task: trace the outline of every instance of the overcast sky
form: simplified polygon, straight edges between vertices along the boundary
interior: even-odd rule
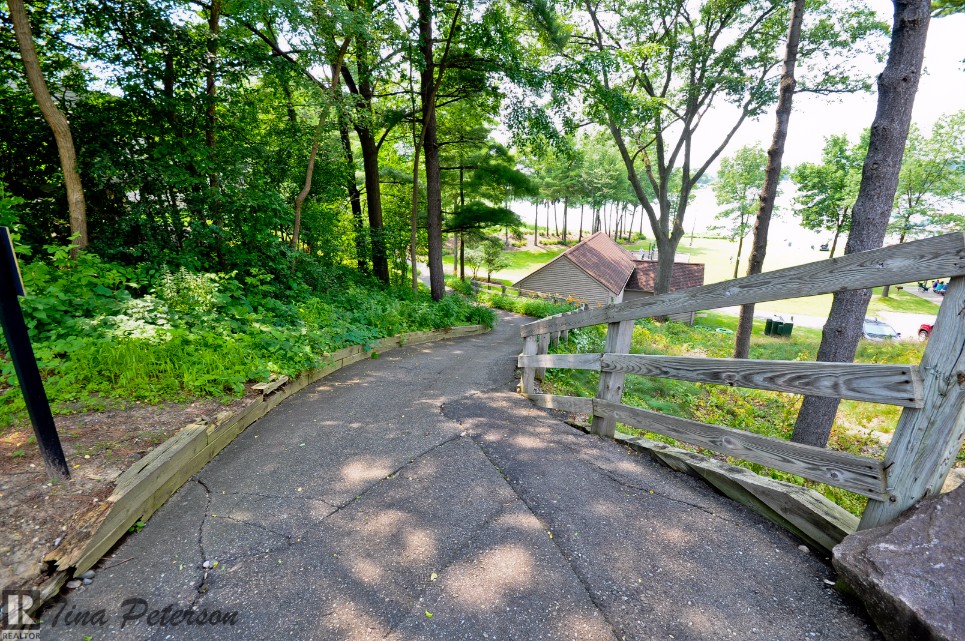
[[[965,14],[931,20],[926,47],[925,66],[914,108],[914,122],[926,132],[940,115],[965,109]],[[804,161],[819,161],[825,137],[846,132],[855,141],[862,131],[871,125],[876,109],[876,93],[864,93],[835,98],[805,94],[795,96],[784,160],[785,166],[798,164]],[[727,154],[745,144],[758,144],[765,148],[769,145],[774,125],[773,110],[758,120],[745,124],[724,153]],[[882,0],[875,0],[868,3],[891,25],[893,14],[893,3]],[[732,121],[732,115],[721,110],[716,114],[720,126]],[[697,157],[705,157],[712,150],[702,147]],[[882,63],[872,72],[876,75],[884,67]]]

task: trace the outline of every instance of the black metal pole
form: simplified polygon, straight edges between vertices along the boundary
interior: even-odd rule
[[[31,344],[18,297],[24,295],[20,274],[9,231],[6,227],[0,227],[0,321],[20,385],[38,444],[49,478],[67,480],[71,477],[55,425]]]

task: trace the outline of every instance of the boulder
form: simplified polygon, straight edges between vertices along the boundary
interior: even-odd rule
[[[885,638],[891,641],[960,641],[965,638],[965,485],[955,490],[921,502],[892,523],[876,528],[857,532],[845,538],[833,551],[833,565],[845,583],[864,604]]]
[[[949,473],[940,492],[949,492],[955,489],[964,483],[965,483],[965,468],[953,468]]]

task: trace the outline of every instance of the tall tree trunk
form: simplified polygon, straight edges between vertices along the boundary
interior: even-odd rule
[[[878,106],[872,127],[858,196],[852,210],[852,221],[845,253],[850,254],[882,247],[897,187],[901,163],[912,115],[912,111],[921,73],[931,6],[929,0],[896,0],[891,45],[886,65],[878,80]],[[862,324],[872,290],[835,293],[829,318],[824,328],[817,360],[828,362],[852,362],[862,331]],[[822,447],[827,445],[840,399],[806,396],[803,402],[792,437],[792,441]]]
[[[737,251],[735,259],[735,267],[733,275],[734,280],[738,278],[740,261],[744,237],[742,234],[739,238]]]
[[[77,165],[76,154],[68,120],[53,102],[40,66],[23,0],[7,0],[16,38],[25,70],[28,83],[44,118],[52,130],[58,149],[68,202],[69,218],[73,247],[70,255],[76,259],[78,250],[86,248],[88,244],[88,239],[85,198]]]
[[[565,247],[567,243],[567,233],[568,211],[568,197],[564,197],[563,223],[563,229],[562,242]]]
[[[554,230],[557,237],[561,236],[560,235],[559,227],[558,222],[558,200],[553,200],[553,212]]]
[[[768,154],[768,161],[765,172],[765,180],[759,199],[759,207],[754,228],[752,247],[747,270],[747,276],[761,273],[766,253],[768,231],[779,184],[783,157],[796,82],[795,73],[803,15],[805,10],[804,0],[794,0],[792,4],[785,56],[779,90],[775,128]],[[748,304],[741,307],[735,343],[734,358],[748,358],[755,305]]]
[[[583,227],[584,211],[585,205],[581,202],[580,209],[580,217],[578,242],[582,242],[583,231]]]
[[[459,257],[460,273],[459,275],[461,280],[465,281],[465,242],[464,233],[460,231],[459,236]]]
[[[314,167],[317,155],[321,133],[326,117],[327,108],[323,107],[319,119],[314,135],[306,170],[305,180],[302,188],[296,197],[294,211],[294,218],[291,241],[291,246],[293,250],[297,250],[299,241],[303,206],[311,189],[313,178]]]
[[[418,197],[418,165],[420,149],[425,152],[427,195],[427,222],[429,241],[430,290],[433,300],[441,300],[445,293],[442,255],[441,169],[439,163],[439,150],[436,134],[435,100],[447,63],[451,45],[457,29],[462,9],[461,0],[457,5],[445,43],[445,48],[439,68],[439,76],[435,77],[436,64],[433,57],[432,16],[431,0],[418,0],[419,46],[425,64],[420,76],[420,97],[422,104],[422,130],[416,147],[413,168],[413,190],[411,220],[412,229],[411,252],[413,275],[413,289],[417,287],[416,273],[416,252]]]
[[[217,170],[217,62],[220,33],[221,0],[212,0],[209,11],[208,25],[209,29],[207,45],[206,98],[205,138],[208,151],[210,166],[210,172],[208,178],[210,194],[210,208],[212,220],[220,227],[225,227],[222,218],[220,191],[220,176]]]
[[[356,126],[356,132],[359,138],[362,153],[366,190],[366,201],[369,223],[369,229],[372,257],[373,273],[381,282],[389,283],[389,269],[384,234],[384,228],[381,198],[380,173],[378,157],[378,150],[373,134],[367,126]]]
[[[846,212],[842,216],[842,220],[839,221],[835,228],[835,232],[829,254],[829,259],[833,258],[836,252],[837,245],[838,243],[843,225],[843,221],[846,216]],[[848,210],[845,208],[845,212]]]
[[[420,90],[423,121],[423,159],[426,175],[426,195],[430,288],[433,300],[441,300],[444,295],[444,284],[442,260],[442,235],[441,176],[435,107],[435,64],[433,54],[432,13],[431,0],[418,0],[420,48],[423,60],[423,67],[420,80]]]
[[[313,138],[313,142],[306,171],[306,178],[302,189],[297,196],[295,202],[295,216],[291,244],[292,248],[297,250],[300,232],[302,207],[310,191],[312,185],[314,166],[317,154],[320,138],[328,112],[328,104],[323,104],[321,110],[317,127]],[[350,37],[344,40],[340,48],[336,59],[332,66],[331,95],[337,106],[339,80],[344,57],[351,41]]]
[[[354,156],[352,151],[348,125],[345,117],[340,114],[339,121],[340,138],[349,168],[346,183],[352,214],[355,237],[355,249],[357,265],[359,273],[368,274],[368,254],[366,238],[366,233],[361,206],[361,193],[357,184],[355,171]]]
[[[534,226],[534,246],[538,247],[539,245],[538,241],[539,235],[538,213],[539,203],[538,199],[535,203]]]

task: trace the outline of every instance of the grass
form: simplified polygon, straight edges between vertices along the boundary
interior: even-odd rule
[[[495,277],[515,282],[547,263],[567,249],[568,248],[554,245],[543,248],[535,248],[521,249],[505,252],[508,263],[507,267],[494,274]]]
[[[135,283],[136,274],[85,253],[78,260],[29,263],[23,271],[28,293],[22,306],[52,411],[60,414],[100,409],[124,401],[155,403],[206,398],[230,399],[244,393],[246,383],[268,380],[272,374],[295,375],[328,362],[330,352],[351,345],[369,345],[382,338],[405,332],[464,325],[496,323],[493,311],[457,294],[435,303],[424,289],[416,293],[406,288],[387,288],[341,267],[316,267],[324,289],[289,279],[274,285],[262,274],[241,282],[234,274],[197,274],[183,269],[175,273],[163,269],[157,280]],[[6,355],[0,361],[0,435],[10,426],[17,430],[26,424],[26,409],[12,363]]]

